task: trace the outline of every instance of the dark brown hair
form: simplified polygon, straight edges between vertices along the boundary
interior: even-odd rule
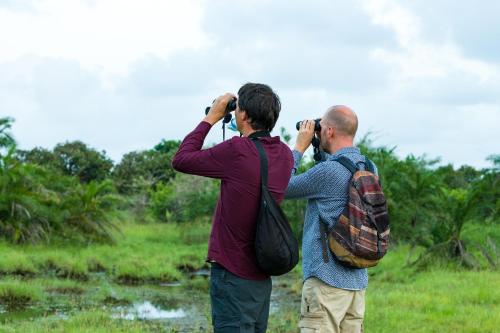
[[[247,83],[238,90],[238,104],[241,111],[246,111],[249,118],[251,127],[255,130],[264,130],[271,131],[274,127],[278,119],[281,108],[281,105],[279,97],[268,85],[255,83]]]

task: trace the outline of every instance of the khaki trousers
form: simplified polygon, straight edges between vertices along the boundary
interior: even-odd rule
[[[301,318],[299,325],[301,333],[359,333],[364,331],[362,327],[365,309],[365,290],[354,291],[335,288],[316,278],[313,277],[306,280],[303,285],[301,308]]]

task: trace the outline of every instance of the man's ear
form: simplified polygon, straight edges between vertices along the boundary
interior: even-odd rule
[[[249,121],[249,118],[247,112],[243,110],[239,111],[242,113],[242,121]]]
[[[337,134],[334,127],[329,127],[327,130],[327,136],[330,138],[334,139],[336,138],[336,134]]]

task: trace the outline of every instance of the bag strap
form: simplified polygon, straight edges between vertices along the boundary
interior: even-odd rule
[[[342,165],[347,169],[349,170],[349,172],[353,175],[356,171],[360,170],[359,169],[351,160],[344,156],[339,156],[339,157],[334,159],[334,161],[336,161]]]
[[[366,171],[368,171],[372,173],[375,173],[375,169],[374,165],[372,161],[365,157],[364,162],[363,161],[358,163],[358,164],[354,164],[351,160],[344,156],[340,156],[337,158],[333,159],[333,161],[336,161],[342,165],[347,169],[353,174],[360,169],[357,165],[363,163],[364,163]]]
[[[375,173],[375,169],[374,165],[372,161],[365,157],[365,162],[366,170],[372,173]]]
[[[257,138],[258,137],[252,137],[251,139],[256,146],[257,149],[259,153],[260,160],[260,164],[261,182],[263,188],[267,188],[268,180],[268,162],[267,157],[265,154],[262,144]]]
[[[322,221],[321,217],[320,216],[319,226],[320,224],[320,229],[321,241],[322,249],[323,261],[326,263],[330,262],[329,261],[329,259],[327,251],[328,244],[327,237],[328,232],[326,224]]]

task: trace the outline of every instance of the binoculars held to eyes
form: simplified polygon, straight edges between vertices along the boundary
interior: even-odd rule
[[[320,123],[321,119],[319,118],[317,119],[315,119],[314,122],[315,122],[314,131],[317,132],[321,131],[321,127]],[[299,130],[302,123],[302,121],[300,121],[296,123],[296,129]]]
[[[320,139],[315,135],[314,135],[311,142],[314,148],[314,161],[319,162],[323,160],[323,157],[320,150]],[[315,132],[319,132],[321,131],[321,127],[320,123],[321,119],[319,118],[314,120],[315,125],[314,126],[314,130]],[[302,121],[296,123],[296,129],[299,130],[302,123]]]
[[[233,99],[229,101],[226,107],[225,114],[225,116],[223,120],[223,123],[228,123],[231,121],[232,117],[231,112],[235,110],[237,106],[237,102],[236,98],[233,98]],[[207,106],[205,110],[205,115],[207,115],[210,110],[211,106]]]
[[[225,139],[225,126],[226,124],[231,122],[232,118],[232,116],[231,111],[232,111],[236,110],[237,106],[237,100],[236,98],[232,98],[228,103],[226,107],[225,114],[222,124],[223,134],[223,142]],[[207,106],[205,110],[205,114],[206,116],[209,112],[211,108],[211,106]],[[235,128],[235,124],[230,124],[229,127],[231,130],[231,125]]]

